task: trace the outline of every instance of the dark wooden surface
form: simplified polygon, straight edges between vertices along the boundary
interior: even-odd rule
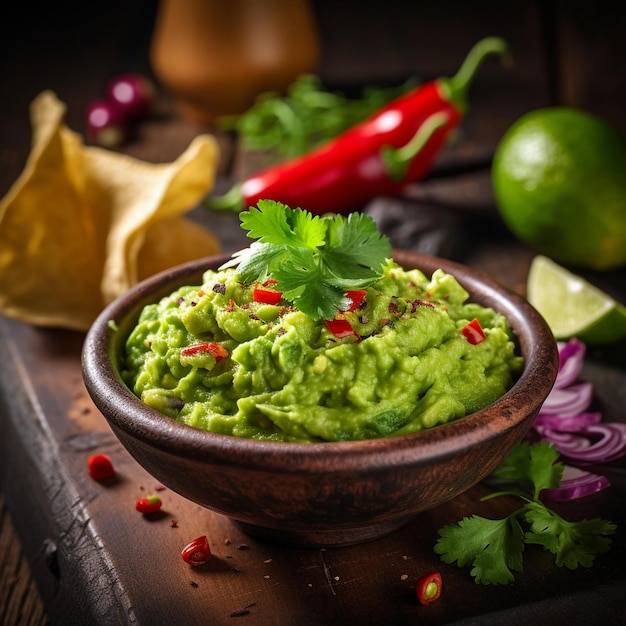
[[[151,522],[134,512],[134,498],[158,487],[122,448],[88,398],[81,381],[79,357],[83,335],[66,331],[38,329],[0,318],[0,346],[1,491],[45,607],[29,601],[30,580],[8,524],[2,526],[0,549],[3,623],[104,624],[230,624],[243,606],[250,612],[237,618],[256,624],[520,624],[532,619],[539,623],[617,624],[626,621],[623,605],[626,518],[622,505],[625,487],[623,462],[606,469],[615,483],[611,490],[562,509],[570,517],[605,516],[621,525],[612,548],[592,569],[572,572],[555,569],[547,555],[528,550],[525,573],[506,587],[476,587],[467,571],[443,565],[432,551],[438,528],[473,513],[501,517],[511,503],[478,503],[486,488],[478,486],[444,506],[424,514],[395,534],[367,545],[329,551],[284,549],[247,538],[225,519],[163,490],[164,516]],[[472,90],[472,107],[458,142],[446,151],[431,179],[413,187],[405,199],[376,199],[366,207],[397,246],[444,256],[484,269],[522,294],[532,251],[515,242],[497,218],[489,187],[488,161],[500,135],[522,112],[557,102],[588,108],[626,131],[624,110],[624,20],[604,3],[518,2],[443,2],[429,7],[410,2],[359,2],[314,3],[323,44],[319,73],[330,84],[351,88],[377,80],[402,80],[413,73],[425,79],[454,72],[469,47],[482,36],[497,34],[510,40],[517,62],[511,71],[488,62]],[[68,104],[67,125],[82,133],[84,110],[90,100],[101,96],[107,79],[124,71],[149,71],[147,48],[156,3],[111,2],[95,18],[76,2],[17,7],[15,19],[0,23],[0,195],[4,195],[23,167],[29,148],[28,104],[42,89],[51,88]],[[166,93],[161,94],[162,115],[142,125],[138,138],[123,150],[151,161],[173,160],[202,129],[180,118]],[[626,420],[626,367],[622,345],[589,352],[584,375],[595,384],[596,403],[608,420]],[[224,189],[256,163],[220,135],[223,150],[218,187]],[[441,569],[446,587],[442,601],[425,608],[416,604],[412,591],[416,579],[430,569]],[[94,450],[110,453],[121,479],[109,489],[92,482],[85,471],[85,459]],[[188,539],[207,533],[216,557],[205,567],[190,571],[178,556]],[[193,215],[221,236],[225,250],[243,242],[235,217],[194,210]],[[590,277],[626,302],[624,271]]]

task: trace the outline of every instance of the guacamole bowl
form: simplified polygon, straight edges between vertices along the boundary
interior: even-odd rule
[[[203,272],[220,267],[230,256],[215,256],[173,268],[141,282],[111,304],[98,317],[87,334],[82,353],[83,374],[87,390],[120,441],[140,465],[164,485],[188,499],[229,518],[246,533],[254,537],[302,547],[328,547],[354,544],[382,537],[414,519],[421,512],[436,507],[462,493],[489,475],[517,442],[523,438],[552,387],[558,368],[558,353],[553,335],[541,316],[523,299],[481,272],[444,259],[395,250],[392,258],[405,269],[417,268],[430,276],[437,268],[453,275],[470,294],[470,300],[505,315],[525,365],[511,388],[490,405],[455,421],[409,434],[345,442],[303,443],[264,441],[213,433],[180,423],[142,402],[127,386],[122,375],[125,344],[145,305],[154,303],[185,285],[201,285]]]

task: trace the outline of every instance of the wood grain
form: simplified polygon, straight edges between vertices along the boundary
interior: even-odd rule
[[[49,624],[37,587],[31,574],[28,562],[21,548],[21,543],[16,532],[3,495],[0,491],[0,623],[4,626],[43,626]]]

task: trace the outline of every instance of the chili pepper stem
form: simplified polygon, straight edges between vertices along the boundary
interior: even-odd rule
[[[402,147],[396,149],[389,146],[384,146],[381,150],[381,157],[385,165],[385,169],[390,177],[395,180],[400,180],[404,177],[409,166],[412,161],[425,146],[435,131],[444,126],[449,120],[448,114],[443,112],[438,112],[427,118],[410,141]]]
[[[456,74],[452,78],[439,78],[439,83],[445,91],[447,98],[453,102],[461,112],[465,113],[468,107],[467,96],[469,88],[478,71],[486,59],[493,54],[501,56],[505,64],[510,64],[512,59],[508,45],[501,37],[487,37],[476,43],[469,52]]]
[[[236,184],[226,193],[220,196],[208,196],[203,199],[202,204],[209,209],[220,211],[229,211],[237,213],[245,210],[244,201],[239,184]]]

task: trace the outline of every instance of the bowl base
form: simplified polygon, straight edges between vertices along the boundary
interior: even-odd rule
[[[408,523],[415,518],[411,517],[407,519],[396,520],[371,526],[348,529],[326,529],[322,528],[282,529],[265,527],[230,518],[231,523],[247,535],[256,539],[287,546],[302,548],[323,548],[344,547],[369,542],[387,536]]]

